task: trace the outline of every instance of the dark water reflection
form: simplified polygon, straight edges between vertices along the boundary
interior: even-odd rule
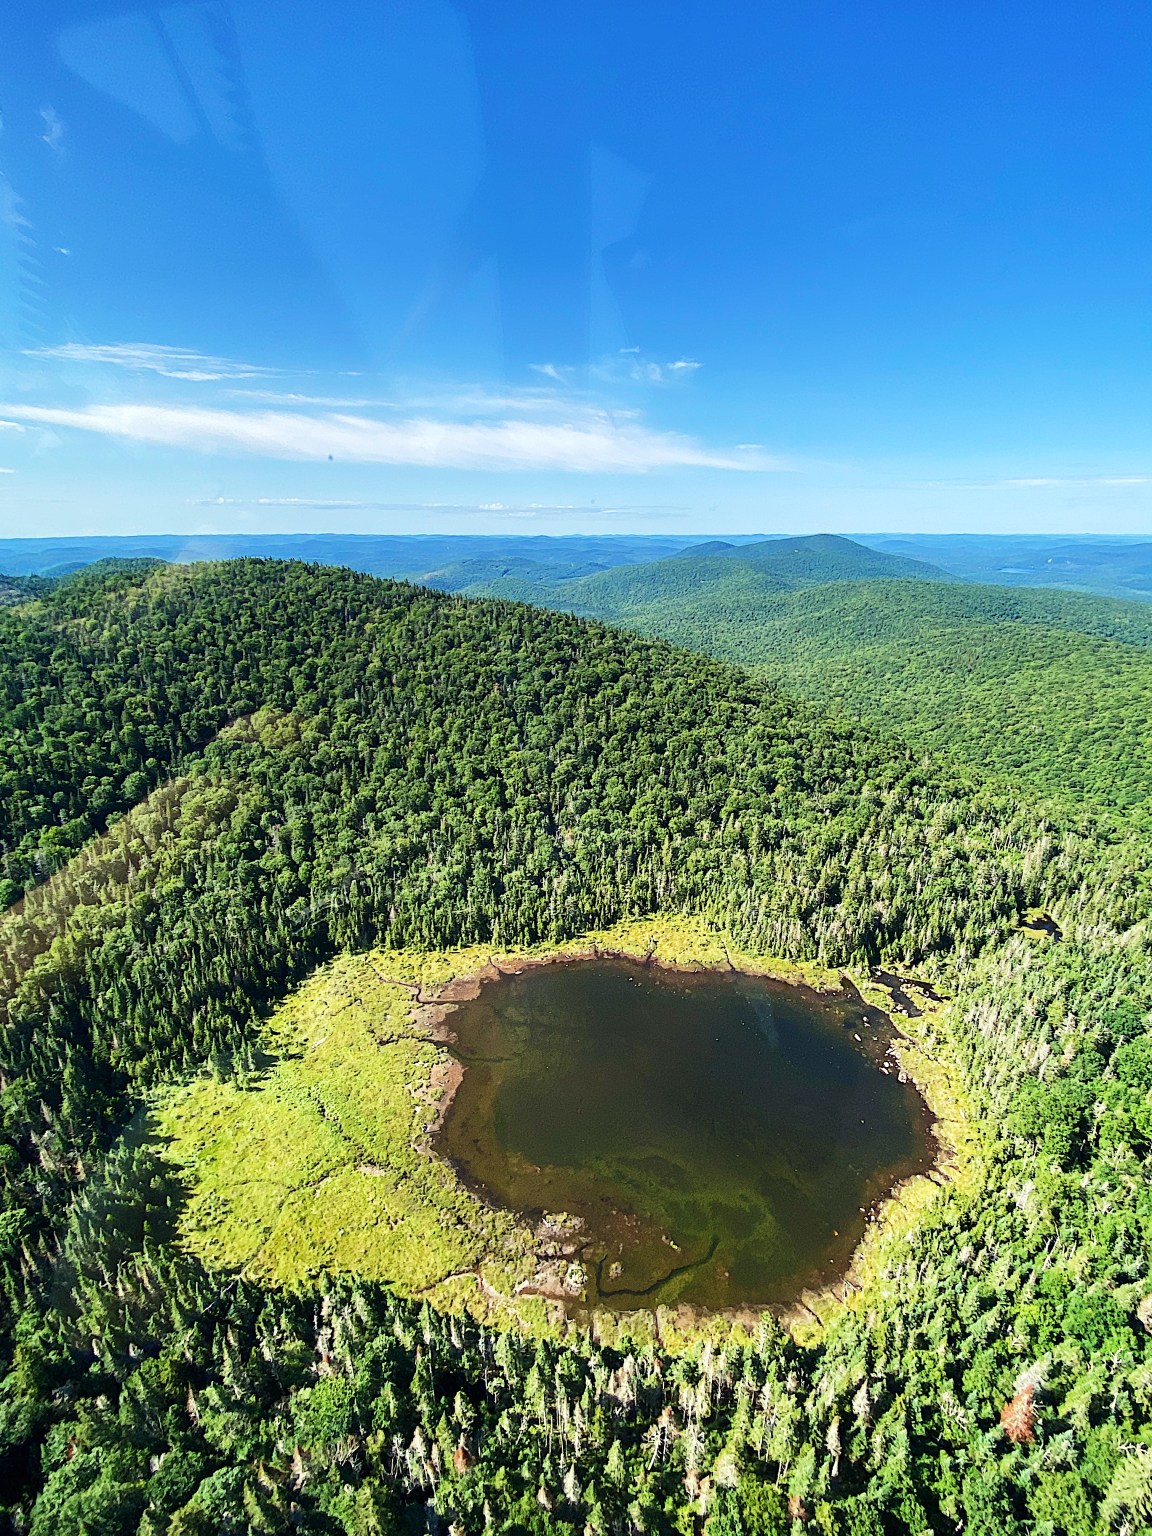
[[[682,974],[614,959],[550,964],[484,985],[478,998],[461,1006],[451,1020],[466,1071],[441,1133],[441,1150],[497,1203],[525,1212],[568,1212],[581,1218],[589,1301],[623,1308],[684,1301],[711,1308],[783,1302],[842,1271],[865,1226],[863,1210],[900,1179],[930,1167],[935,1150],[929,1111],[886,1053],[892,1031],[883,1016],[858,1000],[735,973]]]

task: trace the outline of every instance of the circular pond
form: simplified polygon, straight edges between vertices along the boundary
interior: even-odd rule
[[[898,1181],[930,1167],[936,1151],[928,1108],[888,1053],[890,1021],[860,1000],[734,972],[684,973],[615,959],[546,964],[488,983],[450,1019],[465,1070],[440,1132],[439,1148],[490,1200],[534,1219],[575,1296],[583,1274],[585,1303],[626,1309],[685,1301],[708,1309],[783,1303],[843,1272],[864,1228],[866,1210]]]

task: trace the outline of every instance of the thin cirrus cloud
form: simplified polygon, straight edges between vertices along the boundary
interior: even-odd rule
[[[26,356],[82,365],[111,366],[187,382],[203,383],[284,378],[284,370],[201,353],[187,348],[144,342],[96,343],[75,342],[24,351]],[[663,362],[644,355],[639,347],[627,347],[606,356],[586,368],[554,362],[531,364],[532,370],[551,383],[567,388],[585,375],[601,383],[668,384],[688,380],[702,365],[696,360],[682,357]],[[251,398],[278,402],[351,407],[390,406],[394,401],[319,395],[252,391]],[[512,410],[546,409],[555,404],[555,396],[543,390],[522,389],[503,398]],[[460,396],[462,402],[485,409],[500,405],[502,396],[475,389]],[[434,396],[430,403],[450,405],[454,395]]]
[[[224,396],[244,400],[251,404],[266,404],[299,407],[325,407],[331,409],[345,409],[388,408],[393,402],[372,397],[320,395],[286,391],[239,388],[222,391]]]
[[[64,123],[51,105],[40,108],[40,116],[43,122],[45,131],[41,136],[41,141],[47,145],[54,153],[59,153],[63,146],[65,135]]]
[[[553,362],[538,363],[530,365],[536,373],[559,384],[569,384],[586,371],[592,378],[605,383],[634,383],[657,385],[683,382],[703,366],[694,359],[684,358],[662,361],[648,357],[637,347],[627,347],[601,359],[589,366],[587,370]]]
[[[920,482],[927,488],[979,492],[1028,491],[1054,490],[1059,491],[1152,486],[1152,474],[1124,474],[1023,476],[976,481],[954,480],[935,480]]]
[[[193,350],[158,344],[140,343],[93,344],[85,343],[67,343],[58,346],[27,350],[23,355],[79,364],[110,365],[138,372],[147,372],[178,380],[193,382],[212,382],[228,379],[263,378],[277,371],[229,359],[204,355]]]
[[[226,397],[249,403],[294,407],[323,407],[334,410],[428,411],[438,414],[474,416],[533,415],[574,417],[578,415],[603,415],[603,409],[581,403],[552,390],[526,389],[500,393],[478,388],[467,390],[405,390],[395,397],[316,394],[293,391],[255,388],[245,385],[223,391]]]
[[[314,415],[293,411],[253,411],[147,404],[94,404],[75,409],[0,403],[0,412],[22,424],[72,429],[145,444],[210,453],[238,453],[284,460],[338,460],[351,463],[465,469],[494,469],[634,473],[686,468],[703,468],[744,471],[788,468],[753,444],[715,450],[681,434],[651,430],[631,418],[615,419],[607,414],[584,414],[573,421],[505,420],[457,421],[418,417],[385,421],[372,417],[333,413]]]
[[[1046,476],[1008,479],[997,483],[999,487],[1025,489],[1088,486],[1123,486],[1144,485],[1152,483],[1152,476],[1144,475],[1106,475],[1102,476]]]
[[[414,501],[396,502],[353,500],[337,500],[297,497],[218,497],[192,499],[187,504],[200,508],[281,508],[329,511],[344,510],[383,512],[415,512],[454,515],[462,514],[484,516],[496,513],[513,517],[531,518],[562,514],[584,517],[606,517],[623,512],[643,516],[685,516],[690,509],[682,506],[670,505],[616,503],[604,506],[569,503],[542,503],[510,504],[501,502],[459,503]]]

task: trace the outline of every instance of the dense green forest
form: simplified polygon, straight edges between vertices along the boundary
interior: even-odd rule
[[[742,664],[827,709],[891,732],[914,745],[1000,777],[1029,792],[1063,796],[1129,815],[1142,812],[1152,798],[1152,620],[1148,604],[1080,594],[921,579],[913,561],[884,570],[877,562],[898,560],[844,540],[819,537],[811,540],[775,541],[693,556],[691,549],[674,557],[561,582],[527,584],[515,575],[479,581],[465,590],[510,595],[619,624]]]
[[[0,607],[9,606],[23,602],[43,591],[46,584],[42,579],[34,576],[28,577],[14,577],[0,575]]]
[[[0,836],[7,854],[0,954],[4,1126],[0,1495],[10,1530],[46,1533],[413,1532],[771,1533],[1129,1533],[1152,1529],[1152,1198],[1147,1171],[1152,1142],[1152,881],[1144,848],[1085,807],[1046,810],[809,706],[726,664],[563,614],[465,599],[301,564],[250,561],[191,567],[100,567],[0,612]],[[850,967],[917,965],[954,999],[927,1044],[963,1083],[983,1148],[975,1188],[945,1190],[861,1307],[846,1307],[816,1340],[800,1344],[775,1323],[683,1350],[607,1345],[591,1331],[538,1340],[441,1314],[347,1274],[289,1291],[206,1270],[172,1241],[182,1192],[147,1132],[147,1092],[186,1074],[259,1075],[261,1019],[291,987],[332,955],[373,945],[531,944],[659,911],[700,914],[753,951]],[[1021,931],[1021,917],[1040,907],[1057,917],[1059,939]]]

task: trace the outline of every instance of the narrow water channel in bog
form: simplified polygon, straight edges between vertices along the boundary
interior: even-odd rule
[[[493,1202],[530,1215],[567,1213],[587,1276],[586,1303],[623,1309],[686,1302],[709,1309],[790,1302],[806,1287],[829,1282],[843,1272],[865,1228],[865,1211],[902,1179],[931,1167],[936,1151],[929,1109],[888,1053],[893,1028],[884,1016],[858,999],[735,972],[682,973],[620,959],[551,963],[485,983],[449,1020],[465,1070],[440,1132],[439,1150]]]

